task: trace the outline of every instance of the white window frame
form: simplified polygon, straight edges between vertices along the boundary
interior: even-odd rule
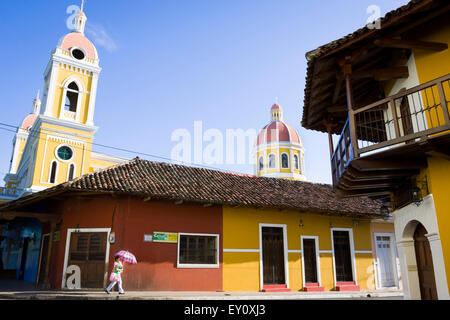
[[[70,76],[65,80],[63,86],[62,84],[63,90],[62,101],[61,101],[59,118],[62,119],[72,121],[79,122],[80,118],[81,110],[80,110],[82,98],[82,94],[84,93],[84,87],[82,82],[79,78],[74,76]],[[71,91],[76,92],[73,90],[68,88],[68,86],[73,82],[75,82],[78,87],[78,90],[77,105],[74,119],[69,118],[64,116],[65,108],[65,104],[68,90],[69,91]]]
[[[70,245],[70,241],[72,232],[99,232],[107,233],[107,237],[105,255],[105,269],[103,283],[104,287],[106,284],[108,274],[107,267],[109,264],[110,247],[110,243],[108,240],[111,232],[111,228],[81,228],[79,229],[67,229],[66,243],[64,260],[63,271],[62,281],[61,288],[66,288],[67,270],[69,257]],[[83,289],[85,288],[80,288]]]
[[[289,273],[288,249],[287,234],[287,224],[275,224],[259,223],[259,241],[260,263],[260,289],[262,292],[264,284],[263,263],[263,255],[262,232],[262,227],[277,227],[283,229],[284,259],[285,283],[288,289],[290,288]]]
[[[67,163],[69,162],[73,162],[73,160],[75,156],[75,148],[72,146],[68,144],[61,144],[56,147],[54,152],[56,157],[59,161]],[[66,160],[63,159],[59,157],[58,152],[59,149],[63,147],[68,147],[72,152],[72,157],[70,159]]]
[[[200,268],[204,269],[219,268],[220,264],[219,257],[220,259],[220,236],[219,234],[189,233],[178,233],[177,252],[177,268],[183,269],[184,268]],[[216,263],[214,264],[196,264],[184,263],[180,263],[179,259],[180,255],[180,242],[181,236],[197,236],[216,237]]]
[[[294,153],[293,158],[293,164],[294,164],[293,166],[295,170],[300,170],[300,162],[299,155],[296,153]],[[295,159],[297,159],[297,163],[296,164]]]
[[[304,262],[305,260],[304,255],[303,240],[306,239],[311,239],[315,240],[316,258],[316,266],[317,280],[319,284],[320,287],[321,285],[321,281],[320,262],[319,241],[319,237],[317,236],[301,236],[301,243],[302,263],[302,276],[303,286],[304,288],[306,284],[305,273],[305,266]]]
[[[85,61],[87,57],[87,54],[86,49],[85,51],[82,47],[74,46],[76,47],[72,47],[70,50],[71,57],[78,61]],[[84,58],[82,59],[78,59],[74,57],[73,52],[75,50],[77,49],[83,52],[84,56]]]
[[[299,163],[300,169],[300,173],[303,174],[304,174],[306,170],[305,166],[304,155],[303,151],[300,151]]]
[[[353,233],[353,229],[351,228],[331,228],[331,237],[332,247],[333,267],[334,285],[336,288],[336,270],[335,255],[334,242],[333,231],[348,231],[349,233],[350,248],[351,256],[352,270],[353,282],[358,286],[356,268],[355,253],[354,244]]]

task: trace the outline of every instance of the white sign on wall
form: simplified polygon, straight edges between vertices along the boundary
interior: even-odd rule
[[[81,270],[79,266],[75,265],[71,265],[67,267],[67,274],[71,274],[70,275],[67,279],[67,288],[70,289],[80,289],[81,287]]]

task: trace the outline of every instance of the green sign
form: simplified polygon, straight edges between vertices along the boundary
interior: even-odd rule
[[[60,241],[60,231],[55,231],[53,234],[53,242],[57,242]]]
[[[177,243],[178,241],[178,235],[177,233],[163,232],[154,232],[153,235],[153,242],[160,242],[173,243]]]

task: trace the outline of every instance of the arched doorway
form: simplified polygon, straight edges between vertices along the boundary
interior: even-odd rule
[[[414,245],[416,257],[421,297],[422,300],[436,300],[438,299],[435,280],[433,263],[431,250],[429,242],[426,236],[427,231],[423,225],[419,223],[416,228],[413,236],[414,240]]]

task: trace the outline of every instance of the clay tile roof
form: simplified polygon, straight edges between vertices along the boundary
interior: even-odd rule
[[[25,197],[43,198],[56,191],[111,192],[147,197],[154,199],[191,202],[204,204],[295,209],[326,214],[360,217],[382,217],[381,210],[381,203],[370,199],[366,197],[342,198],[335,193],[330,185],[238,174],[234,174],[216,170],[143,160],[136,158],[124,164],[115,166],[84,175],[78,178],[43,191]],[[10,208],[8,204],[0,205],[0,210]],[[25,201],[21,198],[10,203]]]

